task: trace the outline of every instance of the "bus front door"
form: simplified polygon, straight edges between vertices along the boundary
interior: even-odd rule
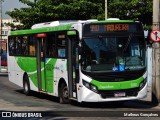
[[[46,92],[46,81],[45,76],[46,78],[45,69],[45,51],[44,47],[45,49],[45,44],[44,39],[46,38],[38,38],[37,41],[37,52],[36,50],[37,54],[37,74],[38,78],[37,76],[38,80],[38,89],[40,92],[44,91],[42,92]]]
[[[69,45],[68,50],[68,76],[69,82],[68,80],[69,92],[69,98],[72,99],[77,99],[77,89],[76,85],[79,81],[79,67],[78,58],[79,60],[78,55],[78,43],[77,45],[78,38],[77,34],[73,34],[75,35],[68,35],[69,40],[68,41],[68,47]],[[76,31],[73,32],[77,33]]]
[[[50,86],[54,86],[53,85],[53,82],[52,83],[52,85],[50,81],[52,80],[53,81],[52,79],[48,79],[51,78],[47,75],[49,74],[47,70],[46,71],[46,66],[47,60],[45,52],[46,54],[46,47],[45,43],[46,45],[45,39],[46,41],[46,37],[41,34],[40,33],[40,37],[37,38],[37,74],[38,78],[37,76],[38,80],[38,90],[41,92],[45,92],[43,93],[51,92],[49,93],[53,92],[53,90],[52,91]],[[53,87],[52,88],[53,89]]]

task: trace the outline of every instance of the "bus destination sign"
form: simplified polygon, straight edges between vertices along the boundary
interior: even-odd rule
[[[93,32],[107,31],[113,32],[114,31],[128,31],[129,25],[127,24],[108,24],[104,25],[90,25],[90,31]]]
[[[104,24],[88,24],[84,25],[83,35],[85,36],[93,34],[106,33],[121,32],[141,32],[143,29],[141,25],[137,23],[108,23]]]

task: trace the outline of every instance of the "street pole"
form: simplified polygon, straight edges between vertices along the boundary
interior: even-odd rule
[[[152,47],[152,102],[155,103],[160,103],[160,42],[153,42]],[[153,0],[153,30],[160,30],[160,0]]]
[[[2,4],[3,0],[0,0],[0,6],[1,4],[0,8],[1,18],[1,42],[2,40],[2,23],[3,25],[2,20]],[[2,47],[2,46],[1,45],[1,47]]]
[[[107,0],[105,0],[105,21],[107,18],[107,12],[108,14],[107,7]]]
[[[1,41],[2,43],[2,23],[3,25],[2,20],[2,2],[5,0],[0,0],[0,9],[1,19],[0,17],[1,21],[1,25],[0,30],[1,28],[0,35],[1,33],[0,38],[0,73],[1,71],[1,55],[2,45]]]

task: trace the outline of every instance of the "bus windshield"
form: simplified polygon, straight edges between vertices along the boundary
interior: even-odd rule
[[[131,70],[140,70],[144,68],[145,68],[145,44],[143,36],[138,36],[131,34],[127,35],[129,36],[110,36],[88,37],[83,39],[82,44],[82,56],[81,60],[82,70],[86,71],[87,72],[92,72],[90,71],[98,72],[103,71],[107,72],[111,72],[115,71],[115,72]]]

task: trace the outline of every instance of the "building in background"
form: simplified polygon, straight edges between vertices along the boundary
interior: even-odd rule
[[[7,49],[7,44],[8,34],[10,30],[11,32],[11,27],[8,25],[11,24],[17,25],[21,23],[19,22],[16,21],[16,20],[9,18],[11,19],[0,19],[0,32],[1,30],[0,34],[1,38],[0,36],[0,47],[3,51],[3,54],[1,56],[1,64],[2,66],[6,66],[7,64],[7,55],[6,57]]]

